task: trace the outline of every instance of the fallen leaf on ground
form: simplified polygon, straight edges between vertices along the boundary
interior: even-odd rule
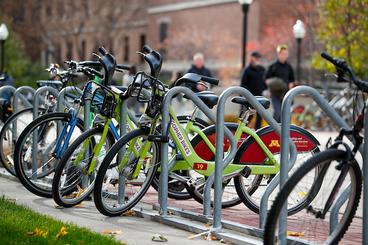
[[[135,216],[136,214],[134,210],[131,209],[127,211],[122,214],[122,216]]]
[[[152,235],[152,241],[159,242],[167,242],[168,240],[167,238],[160,234],[156,234]]]
[[[210,241],[216,241],[217,239],[216,235],[214,234],[208,234],[205,238],[205,240]]]
[[[302,237],[304,236],[304,234],[299,232],[289,231],[287,231],[287,236]]]
[[[303,198],[304,197],[308,194],[307,193],[302,191],[300,192],[298,192],[299,197]]]
[[[203,225],[207,228],[208,228],[212,226],[212,225],[210,222]]]
[[[56,236],[56,239],[59,239],[68,234],[67,229],[67,228],[63,226],[59,231]]]
[[[118,235],[122,234],[122,231],[120,230],[114,230],[116,231],[110,230],[103,230],[102,229],[101,234],[112,235]]]
[[[27,235],[30,236],[41,237],[46,238],[46,237],[48,233],[48,231],[41,230],[40,228],[35,228],[34,231],[30,232],[27,232]]]
[[[75,205],[74,208],[84,208],[84,206],[81,202],[80,204]]]

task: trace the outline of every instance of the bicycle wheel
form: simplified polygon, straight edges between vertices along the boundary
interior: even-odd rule
[[[278,231],[277,226],[280,213],[283,205],[290,200],[297,199],[308,199],[301,211],[294,215],[288,217],[288,223],[287,230],[289,235],[296,236],[300,239],[306,240],[310,243],[337,244],[341,239],[351,223],[356,211],[360,198],[362,186],[362,178],[360,169],[358,164],[354,158],[348,160],[348,163],[340,164],[348,159],[348,152],[336,149],[329,149],[325,151],[317,154],[305,162],[288,180],[277,196],[273,205],[268,214],[264,234],[264,244],[276,244]],[[338,211],[338,218],[337,223],[333,232],[329,233],[329,221],[331,213],[331,206],[335,200],[349,185],[350,183],[350,191],[348,191],[348,198]],[[320,169],[317,179],[313,177],[316,168]],[[288,237],[288,243],[293,244],[293,236]]]
[[[55,112],[44,115],[36,119],[26,127],[19,137],[15,146],[14,157],[14,165],[17,176],[23,185],[31,192],[39,196],[48,198],[52,197],[52,180],[55,167],[60,159],[54,154],[57,140],[62,140],[64,145],[65,136],[63,139],[59,139],[58,134],[58,125],[60,125],[60,129],[67,129],[68,125],[72,118],[72,116],[68,113]],[[77,118],[77,125],[72,132],[69,128],[70,138],[69,144],[83,132],[83,121]]]
[[[33,108],[27,108],[14,114],[10,117],[8,119],[3,126],[0,132],[0,159],[1,163],[8,172],[13,175],[16,176],[14,168],[14,159],[13,155],[15,147],[15,144],[18,138],[21,133],[25,128],[33,119]],[[41,108],[39,110],[40,114],[43,114],[45,110]]]
[[[258,214],[259,212],[261,199],[274,175],[249,175],[248,177],[238,176],[234,178],[235,187],[238,195],[243,202],[249,209]],[[306,160],[320,151],[318,147],[318,143],[313,136],[306,131],[298,127],[293,126],[291,129],[292,138],[299,139],[300,142],[306,142],[306,145],[297,145],[297,158],[295,163],[288,173],[291,174]],[[254,145],[260,148],[253,138],[249,138],[250,141],[244,142],[244,146],[239,147],[238,152],[234,159],[234,163],[247,165],[255,159],[260,153],[254,150]],[[269,131],[263,134],[261,128],[259,135],[271,152],[278,163],[280,163],[280,144],[276,147],[272,147],[273,137],[274,131]],[[289,203],[288,209],[290,215],[298,211],[303,203],[298,199],[293,203]],[[278,188],[276,188],[271,194],[268,201],[268,208],[270,208],[277,194]],[[260,164],[265,164],[268,160],[267,156]],[[243,158],[251,158],[247,160]],[[260,163],[252,163],[256,165]],[[278,135],[276,139],[279,139]],[[317,172],[315,174],[316,177]]]
[[[142,145],[146,142],[147,132],[141,129],[135,129],[121,138],[115,143],[107,154],[100,167],[95,181],[94,198],[95,204],[98,210],[103,214],[107,216],[118,216],[131,209],[138,203],[148,190],[156,173],[158,165],[156,160],[159,156],[159,151],[158,144],[151,142],[150,148],[144,158],[140,160],[139,153]],[[118,155],[119,152],[123,153],[122,158],[124,162],[123,168],[119,169],[120,161],[118,161]],[[142,164],[139,173],[134,177],[137,164]]]
[[[101,146],[101,150],[95,149],[96,146],[101,140],[104,128],[100,126],[98,126],[84,132],[72,143],[60,160],[55,170],[55,174],[53,179],[52,188],[53,196],[54,200],[58,205],[66,207],[71,207],[80,203],[90,195],[93,190],[95,178],[99,167],[109,149],[111,148],[115,141],[112,133],[108,133],[106,138]],[[91,168],[92,161],[95,161],[92,166]]]
[[[188,193],[186,188],[184,179],[189,180],[190,176],[189,175],[189,171],[185,170],[179,170],[169,173],[168,193],[168,197],[178,200],[187,200],[193,197]],[[194,125],[201,129],[203,129],[208,126],[207,122],[200,118],[195,118]],[[158,170],[152,182],[152,186],[157,192],[159,189],[159,181],[160,173]],[[177,117],[181,125],[185,128],[185,124],[191,119],[191,116],[182,115]],[[169,155],[176,154],[176,148],[175,144],[171,143],[169,145]],[[190,138],[192,138],[196,135],[189,135]],[[159,161],[161,159],[156,159]]]
[[[193,170],[189,170],[189,174],[191,181],[192,185],[186,185],[188,193],[198,202],[202,204],[203,202],[203,194],[205,183],[207,178]],[[235,206],[241,203],[241,200],[238,195],[235,188],[234,184],[234,179],[223,180],[222,208],[227,208]],[[213,153],[201,137],[198,135],[192,139],[191,143],[193,147],[196,152],[202,159],[210,161],[214,161],[215,157]],[[215,146],[216,138],[216,129],[215,124],[211,126],[206,128],[202,131]],[[238,124],[232,123],[226,123],[226,125],[234,134],[238,127]],[[226,138],[225,143],[224,151],[226,152],[229,147],[229,142]],[[212,206],[214,195],[214,191],[212,187],[211,194],[212,199],[211,204]]]

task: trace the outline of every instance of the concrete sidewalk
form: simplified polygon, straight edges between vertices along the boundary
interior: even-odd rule
[[[59,209],[55,208],[55,204],[52,199],[41,198],[29,192],[18,182],[4,177],[0,177],[0,195],[4,195],[8,198],[15,199],[17,203],[28,207],[42,214],[48,215],[56,219],[66,222],[71,222],[81,227],[85,227],[99,233],[105,230],[118,231],[122,231],[122,235],[116,235],[116,238],[129,244],[159,244],[151,240],[152,235],[159,234],[165,236],[168,240],[167,244],[175,244],[179,245],[184,244],[221,244],[217,241],[206,241],[201,238],[190,240],[188,238],[192,233],[181,230],[143,218],[135,217],[119,217],[109,218],[100,214],[94,206],[93,202],[89,201],[83,202],[82,207],[66,209]]]

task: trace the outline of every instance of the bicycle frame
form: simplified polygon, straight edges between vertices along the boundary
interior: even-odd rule
[[[169,131],[171,137],[174,141],[183,156],[184,160],[180,160],[176,162],[176,165],[173,170],[184,170],[181,168],[177,168],[176,166],[185,166],[185,162],[188,167],[205,176],[211,175],[214,171],[215,165],[214,161],[207,161],[198,156],[190,142],[186,132],[194,132],[200,135],[200,136],[213,153],[215,153],[215,147],[204,133],[197,127],[191,123],[187,125],[185,131],[178,121],[172,109],[170,109],[171,123]],[[247,123],[241,122],[238,127],[235,133],[235,138],[237,142],[240,142],[241,136],[244,134],[254,138],[257,143],[268,157],[268,161],[265,162],[265,165],[243,165],[231,163],[224,169],[224,175],[234,174],[243,170],[245,166],[248,166],[251,170],[251,174],[276,174],[279,170],[279,165],[274,157],[267,147],[260,138],[255,131],[246,126]]]
[[[105,142],[109,129],[110,129],[113,135],[116,140],[120,137],[120,135],[117,128],[112,121],[113,118],[115,118],[119,121],[120,117],[121,105],[121,100],[119,95],[114,94],[117,102],[117,107],[115,108],[114,115],[112,118],[108,117],[103,116],[99,114],[95,117],[102,119],[103,125],[103,131],[98,143],[94,147],[92,151],[94,157],[89,164],[88,171],[87,169],[88,174],[92,174],[96,167],[98,157],[103,145]],[[88,149],[89,141],[87,140],[83,142],[82,148],[75,159],[72,164],[76,167],[82,159]],[[137,128],[128,115],[127,120],[127,126],[132,130]],[[96,122],[96,120],[93,121]]]
[[[169,112],[171,119],[169,130],[170,137],[174,142],[184,159],[175,161],[175,166],[170,170],[188,170],[192,169],[204,176],[209,176],[214,172],[215,162],[205,160],[198,156],[193,147],[187,135],[189,133],[193,132],[199,134],[211,151],[215,154],[215,147],[201,129],[195,126],[192,120],[188,122],[185,128],[182,127],[172,108],[171,107]],[[256,165],[243,165],[231,163],[224,169],[224,176],[240,173],[246,166],[251,169],[251,174],[256,175],[262,174],[267,175],[277,174],[279,172],[280,166],[273,155],[254,130],[246,126],[246,123],[241,122],[236,130],[235,135],[237,142],[240,142],[242,134],[252,136],[268,158],[264,165],[254,164]],[[140,158],[139,162],[142,162],[147,155],[148,151],[152,142],[147,141],[143,143],[143,148],[136,149],[135,147],[137,139],[132,142],[126,152],[134,152],[135,156]],[[128,159],[127,158],[123,158],[119,165],[118,171],[122,171]],[[141,168],[141,164],[137,164],[133,176],[134,179]],[[172,156],[174,157],[168,161],[171,162],[177,156]],[[151,126],[151,134],[153,130]],[[155,122],[151,125],[155,125]],[[137,142],[141,144],[143,142]]]

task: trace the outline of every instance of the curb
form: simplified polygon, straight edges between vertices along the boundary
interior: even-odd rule
[[[8,173],[4,168],[0,168],[0,177],[2,177],[10,180],[19,182],[18,178]]]

